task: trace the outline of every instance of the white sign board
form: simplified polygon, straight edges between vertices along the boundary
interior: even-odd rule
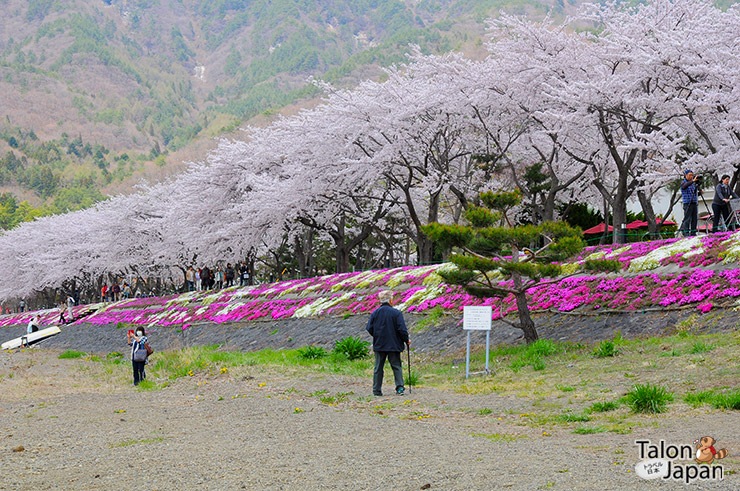
[[[465,306],[464,309],[463,330],[481,330],[490,331],[492,324],[492,306]]]

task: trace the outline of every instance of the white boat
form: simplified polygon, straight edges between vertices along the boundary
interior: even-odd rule
[[[22,336],[3,343],[0,347],[5,350],[14,349],[26,344],[31,344],[61,332],[60,328],[57,326],[53,326],[48,328],[34,332],[29,334],[25,334]]]

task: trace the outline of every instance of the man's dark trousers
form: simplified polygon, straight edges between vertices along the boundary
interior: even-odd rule
[[[382,395],[382,385],[384,373],[384,365],[387,357],[393,371],[396,387],[396,391],[404,387],[403,373],[400,352],[391,352],[375,351],[375,365],[373,379],[373,395]]]
[[[682,223],[681,228],[685,235],[693,236],[697,235],[698,217],[698,202],[692,202],[683,204],[684,214],[684,218]]]

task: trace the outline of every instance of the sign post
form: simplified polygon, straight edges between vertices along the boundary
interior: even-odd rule
[[[466,379],[469,378],[470,356],[470,347],[471,331],[476,330],[482,330],[486,331],[486,349],[485,372],[487,375],[489,372],[490,332],[492,324],[492,306],[464,306],[463,329],[467,331],[466,373]]]

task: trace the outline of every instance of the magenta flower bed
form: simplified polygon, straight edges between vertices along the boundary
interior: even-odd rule
[[[397,301],[407,313],[420,313],[437,308],[458,313],[467,305],[492,305],[494,319],[517,312],[513,297],[480,299],[471,296],[459,287],[440,284],[437,278],[429,278],[438,266],[399,268],[331,275],[314,278],[291,280],[251,287],[233,288],[216,292],[194,292],[164,297],[123,300],[84,319],[99,326],[120,323],[165,326],[181,326],[196,323],[224,323],[259,320],[276,320],[309,315],[326,315],[367,314],[378,306],[377,291],[383,288],[393,288],[397,293]],[[650,308],[669,308],[693,305],[701,312],[707,312],[718,305],[728,305],[740,296],[740,269],[711,270],[700,268],[721,261],[731,233],[723,233],[700,238],[703,252],[684,259],[684,252],[662,259],[661,264],[677,263],[687,270],[678,273],[662,274],[647,272],[631,276],[582,275],[569,277],[553,282],[544,282],[528,290],[529,304],[533,311],[551,310],[565,312],[581,309],[594,310],[603,309],[638,310]],[[627,269],[632,260],[678,240],[677,238],[643,243],[586,248],[572,262],[580,261],[597,251],[625,250],[615,256]],[[0,317],[0,327],[28,323],[33,312]],[[42,311],[42,325],[57,323],[58,310]],[[75,316],[90,307],[75,307]]]

